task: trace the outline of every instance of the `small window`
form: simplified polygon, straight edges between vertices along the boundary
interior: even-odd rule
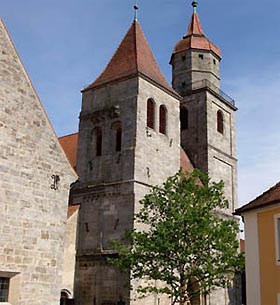
[[[115,121],[111,126],[112,131],[113,135],[113,139],[112,140],[115,146],[115,151],[118,152],[122,150],[122,123],[119,121]]]
[[[95,143],[95,155],[97,156],[101,156],[102,154],[102,131],[100,127],[96,127],[94,131]]]
[[[186,87],[186,82],[184,80],[181,84],[183,89],[184,88]]]
[[[122,143],[122,129],[123,128],[119,127],[116,132],[116,150],[117,152],[121,151]]]
[[[5,277],[0,277],[0,302],[8,302],[9,288],[9,283],[10,279]]]
[[[180,118],[181,126],[181,130],[184,130],[188,129],[189,125],[189,114],[187,109],[183,107],[180,110]]]
[[[183,62],[186,61],[186,56],[184,55],[183,54],[182,59]]]
[[[147,104],[147,127],[154,129],[155,113],[155,103],[152,99],[148,99]]]
[[[222,134],[224,133],[224,121],[223,114],[221,110],[218,110],[217,113],[217,131]]]
[[[204,58],[203,54],[199,54],[199,57],[202,61]]]
[[[213,59],[213,64],[216,65],[216,61],[217,60]]]
[[[165,106],[163,105],[161,105],[159,111],[160,109],[159,118],[159,132],[163,134],[166,134],[167,130],[167,110]]]

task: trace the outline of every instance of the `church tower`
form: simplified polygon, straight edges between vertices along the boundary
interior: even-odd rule
[[[89,86],[82,93],[82,107],[80,115],[77,171],[80,178],[73,191],[73,201],[81,204],[79,219],[76,271],[75,278],[75,299],[77,305],[130,304],[129,279],[107,263],[106,259],[117,254],[112,248],[111,241],[121,239],[126,231],[134,228],[134,213],[139,209],[138,202],[149,192],[151,185],[160,184],[168,177],[176,173],[180,166],[180,150],[179,95],[172,89],[163,76],[156,62],[140,26],[139,22],[135,19],[103,73]]]
[[[220,89],[220,82],[219,67],[221,59],[221,53],[218,47],[213,44],[205,35],[202,29],[197,12],[197,1],[192,2],[193,12],[187,32],[182,39],[176,45],[172,54],[170,63],[172,66],[172,83],[173,87],[183,98],[180,108],[181,130],[181,144],[196,167],[205,172],[208,172],[211,179],[215,181],[223,180],[225,184],[225,194],[229,202],[229,209],[225,213],[231,215],[237,206],[237,165],[235,141],[235,112],[237,109],[233,100]]]

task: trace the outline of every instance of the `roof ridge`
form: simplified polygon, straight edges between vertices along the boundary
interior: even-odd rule
[[[139,71],[138,56],[138,50],[137,35],[137,30],[136,23],[138,22],[135,18],[134,23],[134,28],[135,34],[134,32],[135,48],[136,66],[136,70]]]
[[[236,209],[235,214],[239,215],[245,211],[248,211],[254,209],[263,207],[269,205],[273,204],[280,201],[280,195],[277,193],[275,193],[273,192],[280,188],[280,182],[278,182],[275,184],[267,190],[265,191],[254,199],[252,200],[248,203]],[[269,194],[271,193],[271,195],[269,198]],[[267,197],[265,198],[262,197]]]
[[[256,198],[252,200],[247,204],[249,204],[258,199],[262,197],[266,194],[272,191],[273,190],[278,188],[279,186],[280,188],[280,181],[278,182],[272,186],[267,190],[263,192],[263,193],[256,197],[254,197]]]
[[[73,132],[75,133],[66,134],[68,135],[59,136],[58,139],[60,139],[71,136],[78,134],[78,132]]]

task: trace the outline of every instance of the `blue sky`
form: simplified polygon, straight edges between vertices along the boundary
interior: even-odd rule
[[[259,0],[199,0],[198,12],[205,34],[221,48],[223,59],[221,65],[221,88],[235,99],[239,109],[236,115],[239,186],[239,203],[244,204],[280,180],[280,53],[280,1],[272,0],[263,1]],[[78,118],[81,101],[80,90],[94,80],[103,70],[133,20],[133,0],[6,0],[0,0],[0,14],[6,25],[51,121],[59,136],[78,131]],[[155,0],[149,1],[139,0],[139,20],[159,65],[167,79],[171,81],[171,70],[168,64],[173,47],[186,31],[192,11],[191,0]]]

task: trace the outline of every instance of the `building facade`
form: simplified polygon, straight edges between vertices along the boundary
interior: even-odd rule
[[[58,305],[62,286],[64,239],[68,200],[70,184],[76,180],[77,176],[68,161],[61,147],[29,78],[22,64],[2,21],[0,21],[0,173],[0,303],[16,305]]]
[[[235,120],[234,113],[237,109],[233,100],[220,90],[219,66],[221,58],[220,50],[204,35],[196,10],[197,3],[193,2],[194,10],[187,33],[176,45],[171,57],[172,72],[172,87],[167,83],[158,66],[137,20],[134,20],[115,53],[101,75],[83,91],[79,128],[76,169],[80,180],[72,188],[71,204],[80,205],[77,238],[74,297],[77,305],[140,304],[169,304],[170,300],[154,295],[144,300],[133,301],[134,293],[129,290],[129,279],[113,267],[106,264],[106,258],[116,255],[111,245],[111,241],[121,239],[126,231],[134,228],[134,214],[139,208],[139,200],[148,193],[152,185],[163,183],[166,178],[176,173],[182,165],[189,170],[195,167],[207,172],[214,181],[225,180],[225,194],[229,201],[229,208],[220,212],[223,217],[231,217],[237,205],[237,179],[235,143]],[[199,300],[199,304],[212,305],[241,304],[239,289],[217,290],[210,295]],[[133,281],[134,287],[139,284]]]
[[[245,231],[246,280],[247,304],[264,305],[280,305],[280,185],[279,183],[249,203],[236,210],[236,214],[243,216]]]
[[[110,242],[122,239],[125,232],[135,227],[134,216],[139,209],[139,202],[150,190],[151,186],[162,183],[181,168],[190,171],[197,168],[209,173],[213,181],[225,180],[225,195],[229,201],[229,208],[220,212],[223,217],[231,217],[237,203],[235,135],[234,101],[220,90],[219,68],[221,57],[220,51],[204,34],[196,10],[197,3],[193,2],[194,10],[187,33],[176,45],[171,57],[172,73],[172,87],[165,79],[158,66],[138,21],[134,20],[112,58],[100,76],[82,92],[82,105],[80,114],[79,133],[57,139],[33,87],[3,24],[0,22],[0,60],[1,64],[0,83],[0,179],[0,302],[15,305],[57,305],[61,293],[61,304],[90,305],[122,305],[126,304],[165,305],[170,304],[170,300],[160,295],[153,295],[143,300],[135,300],[135,292],[129,289],[129,285],[136,287],[140,282],[130,282],[129,278],[107,263],[107,259],[117,255]],[[196,305],[241,305],[237,289],[217,291],[197,301]],[[66,224],[67,204],[69,197],[68,219]],[[60,146],[68,157],[68,162]]]

